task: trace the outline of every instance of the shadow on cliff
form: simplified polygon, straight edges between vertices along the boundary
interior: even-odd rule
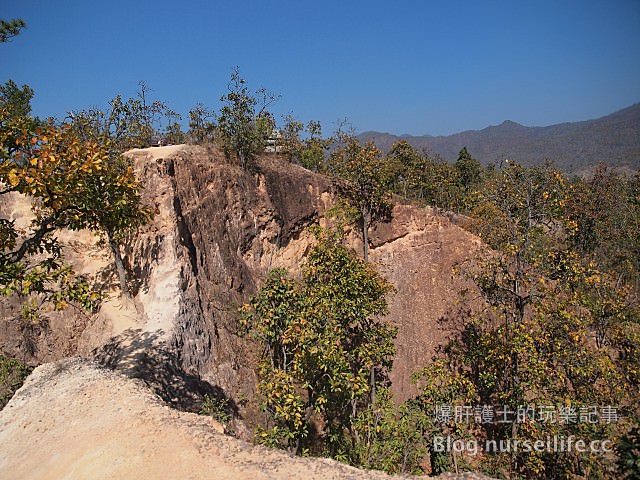
[[[471,321],[473,314],[473,310],[467,305],[463,303],[448,308],[446,312],[435,321],[443,335],[443,340],[434,350],[433,361],[446,357],[454,350],[458,350],[461,348],[469,348],[478,336],[480,326]]]
[[[161,329],[154,332],[143,331],[139,329],[128,329],[118,336],[113,338],[104,346],[94,350],[92,354],[96,361],[106,367],[120,372],[131,378],[136,378],[141,380],[169,405],[179,410],[197,413],[201,410],[205,396],[222,400],[227,407],[227,413],[234,418],[240,418],[238,407],[232,399],[228,398],[220,387],[213,385],[197,376],[187,372],[179,366],[179,361],[176,355],[164,346],[164,333]]]

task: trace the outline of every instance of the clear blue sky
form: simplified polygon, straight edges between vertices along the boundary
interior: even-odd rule
[[[337,119],[347,117],[358,131],[373,130],[415,134],[446,134],[498,124],[507,119],[534,126],[600,117],[640,101],[640,0],[613,0],[493,1],[487,0],[301,1],[238,0],[234,1],[96,0],[0,0],[0,19],[22,18],[29,26],[18,37],[0,47],[0,83],[10,79],[35,88],[34,113],[40,116],[63,115],[66,111],[103,105],[116,94],[135,95],[138,80],[145,80],[153,90],[152,95],[183,115],[199,101],[218,108],[233,66],[238,66],[251,87],[265,87],[283,96],[274,109],[278,115],[291,112],[302,120],[319,119],[329,133]]]

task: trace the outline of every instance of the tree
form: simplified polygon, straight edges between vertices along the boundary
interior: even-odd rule
[[[424,474],[421,463],[428,451],[427,444],[428,433],[430,429],[429,421],[417,402],[410,400],[397,407],[388,388],[381,388],[376,398],[376,402],[361,411],[355,420],[353,428],[356,433],[353,448],[349,456],[349,463],[368,469],[382,470],[390,474]]]
[[[24,298],[22,317],[28,320],[36,320],[38,310],[42,304],[49,303],[59,310],[71,302],[91,309],[100,296],[92,291],[84,278],[76,274],[62,262],[61,248],[54,234],[55,230],[71,226],[75,215],[73,201],[77,191],[82,189],[82,180],[86,174],[99,168],[100,148],[94,144],[82,144],[62,130],[50,125],[44,126],[34,131],[28,130],[33,124],[29,119],[10,116],[7,109],[0,104],[0,180],[3,186],[2,195],[18,192],[34,198],[33,208],[36,216],[29,231],[20,233],[12,220],[0,219],[0,288],[3,296],[16,294]]]
[[[3,113],[4,117],[2,125],[8,125],[11,119],[16,123],[20,123],[22,130],[30,131],[34,131],[40,123],[40,119],[30,116],[31,108],[31,101],[34,92],[28,85],[24,85],[20,88],[11,80],[0,86],[0,103],[4,109]],[[3,126],[4,136],[4,143],[3,147],[9,152],[16,150],[16,139],[11,133],[7,127]]]
[[[405,140],[401,140],[393,144],[387,156],[392,172],[392,180],[393,190],[398,194],[408,198],[423,198],[423,191],[420,180],[426,167],[426,158]]]
[[[139,89],[136,100],[129,99],[124,106],[119,107],[121,110],[125,107],[127,111],[123,111],[129,116],[126,121],[137,128],[138,132],[134,135],[128,135],[132,139],[136,138],[139,146],[144,147],[152,145],[153,141],[153,137],[163,137],[164,141],[173,144],[180,144],[185,142],[186,138],[185,134],[182,132],[180,122],[182,118],[179,114],[172,110],[164,103],[157,100],[149,103],[148,95],[152,90],[148,84],[144,81],[138,81]],[[112,105],[112,112],[118,108],[116,105]]]
[[[141,185],[136,179],[131,159],[122,154],[133,146],[144,145],[150,133],[143,102],[137,98],[124,101],[118,96],[110,102],[111,109],[106,113],[99,110],[93,110],[73,113],[68,128],[70,133],[87,142],[94,142],[102,147],[101,167],[96,174],[87,175],[83,183],[85,190],[83,199],[84,209],[83,221],[87,223],[88,227],[103,233],[112,253],[122,293],[129,296],[125,269],[120,247],[135,229],[147,223],[152,217],[152,211],[141,204]]]
[[[285,119],[280,145],[289,156],[291,161],[295,162],[316,173],[324,171],[326,162],[327,152],[332,142],[331,138],[326,139],[322,137],[322,127],[319,121],[309,121],[306,126],[289,115]]]
[[[7,357],[0,353],[0,410],[4,408],[14,394],[23,384],[25,379],[29,376],[33,369],[16,359]]]
[[[85,141],[92,141],[105,144],[111,153],[115,155],[123,153],[133,148],[139,148],[149,146],[149,138],[155,133],[147,123],[147,114],[140,99],[129,99],[125,100],[119,95],[109,101],[109,107],[106,111],[98,109],[93,109],[82,111],[70,112],[64,123],[68,124],[74,135]]]
[[[144,81],[138,81],[139,89],[137,94],[139,101],[137,105],[139,109],[132,109],[132,113],[134,112],[142,117],[141,126],[141,136],[145,146],[151,145],[153,133],[153,117],[157,112],[157,102],[153,102],[150,106],[147,102],[147,95],[151,90],[150,86]]]
[[[8,41],[19,34],[20,30],[26,27],[25,22],[19,19],[15,19],[8,22],[4,20],[0,20],[0,43],[4,43]]]
[[[148,95],[151,90],[145,82],[139,82],[140,90],[135,98],[125,99],[119,95],[109,101],[109,107],[104,110],[96,108],[82,111],[70,112],[65,122],[70,124],[75,133],[85,140],[107,141],[110,148],[114,153],[123,153],[130,149],[149,147],[152,143],[152,139],[163,136],[172,143],[181,143],[186,139],[180,125],[181,116],[172,110],[165,104],[157,100],[149,103]]]
[[[393,340],[396,330],[379,318],[388,311],[386,297],[394,288],[368,264],[343,245],[336,233],[317,230],[318,243],[309,254],[301,283],[294,281],[284,269],[272,271],[260,292],[243,307],[242,327],[262,345],[259,391],[264,395],[264,407],[270,423],[258,431],[258,439],[263,443],[299,452],[302,447],[314,447],[309,436],[313,417],[323,430],[321,449],[334,458],[339,458],[351,449],[356,432],[353,423],[359,412],[374,402],[376,387],[386,383],[394,352]]]
[[[388,164],[383,157],[381,151],[371,142],[363,146],[353,137],[347,136],[331,155],[329,160],[331,172],[347,181],[344,191],[344,195],[350,204],[356,208],[362,232],[364,260],[368,262],[368,230],[372,222],[384,215],[390,207],[388,200],[390,191],[390,175]]]
[[[387,156],[388,165],[391,172],[391,184],[394,192],[407,198],[439,208],[450,209],[459,209],[463,196],[461,192],[459,174],[458,170],[447,162],[437,157],[433,157],[426,151],[419,152],[406,141],[402,140],[393,145]]]
[[[31,111],[31,100],[35,92],[28,85],[24,85],[20,89],[13,80],[9,80],[5,84],[0,86],[0,96],[4,101],[8,111],[7,114],[15,117],[26,117],[30,115]]]
[[[11,117],[6,107],[2,107],[0,125],[2,160],[0,167],[0,179],[6,187],[1,194],[15,191],[34,198],[34,208],[37,214],[32,231],[22,238],[18,233],[13,223],[5,220],[2,224],[2,275],[4,294],[41,295],[57,307],[62,307],[70,299],[89,307],[98,298],[82,278],[76,278],[70,268],[62,266],[60,247],[54,233],[62,228],[77,230],[86,228],[104,233],[113,252],[123,294],[128,292],[119,245],[125,235],[150,218],[152,212],[140,204],[141,185],[136,179],[130,161],[122,156],[114,145],[120,145],[103,131],[95,128],[95,122],[100,122],[104,116],[78,115],[72,124],[46,124],[34,129],[32,120],[27,117]],[[24,314],[38,310],[26,304]],[[126,125],[117,122],[116,128],[127,129]]]
[[[289,156],[290,161],[299,163],[299,153],[302,149],[303,145],[303,141],[301,137],[302,133],[304,130],[304,123],[295,119],[290,113],[284,119],[284,125],[281,131],[281,136],[278,147],[281,147],[285,154]]]
[[[471,156],[466,147],[462,147],[464,148],[459,152],[458,157],[454,165],[458,173],[458,178],[462,188],[462,194],[461,203],[467,213],[469,209],[473,204],[472,194],[473,194],[472,188],[480,183],[482,168],[479,162]]]
[[[121,155],[102,158],[104,167],[94,174],[86,176],[84,181],[85,189],[82,196],[75,199],[81,214],[77,220],[78,224],[71,226],[77,228],[88,228],[99,231],[104,235],[112,253],[118,276],[121,290],[124,295],[130,295],[127,283],[126,272],[121,254],[120,247],[137,228],[147,223],[152,217],[152,211],[147,207],[141,205],[141,194],[142,186],[136,178],[130,159]]]
[[[182,130],[180,122],[183,118],[178,113],[168,108],[163,113],[163,116],[167,119],[167,124],[164,129],[163,134],[166,142],[173,145],[185,143],[187,138],[186,134]]]
[[[465,194],[468,194],[472,186],[478,183],[481,179],[481,164],[471,156],[466,147],[460,150],[457,160],[454,164],[459,173],[459,178],[464,190]]]
[[[218,121],[218,128],[226,155],[237,155],[243,170],[246,170],[247,162],[256,154],[263,151],[266,145],[266,140],[272,132],[275,124],[271,114],[267,109],[278,98],[263,88],[252,94],[249,90],[244,79],[240,77],[239,69],[235,67],[232,72],[231,79],[228,85],[228,93],[220,99],[224,102]]]
[[[637,253],[640,248],[640,203],[638,193],[640,182],[640,176],[626,178],[615,175],[608,171],[605,165],[600,164],[596,169],[592,178],[575,179],[569,187],[571,192],[566,202],[566,214],[574,226],[568,232],[571,245],[583,258],[596,262],[609,273],[617,277],[621,283],[632,286],[635,291],[640,290],[640,257]]]
[[[120,247],[135,229],[147,223],[152,218],[152,212],[141,204],[141,186],[135,176],[131,159],[123,155],[128,149],[148,146],[150,138],[160,133],[163,119],[168,119],[168,125],[163,133],[169,141],[176,144],[185,140],[178,122],[180,116],[158,101],[148,104],[147,95],[150,90],[146,83],[140,82],[141,90],[137,98],[124,99],[118,95],[108,103],[110,107],[106,112],[98,109],[70,113],[68,123],[61,126],[82,141],[100,145],[104,151],[101,159],[103,167],[97,175],[88,175],[84,182],[88,194],[83,200],[86,204],[84,220],[96,230],[102,233],[113,255],[121,290],[124,295],[129,295],[124,264]]]
[[[426,411],[437,409],[439,405],[496,406],[513,407],[509,421],[480,423],[452,420],[443,424],[441,433],[466,438],[533,442],[541,438],[573,435],[586,440],[610,438],[620,434],[627,426],[612,423],[540,422],[541,408],[552,409],[555,415],[574,413],[588,405],[615,405],[629,414],[632,423],[637,420],[637,366],[631,366],[638,357],[638,311],[628,291],[593,264],[584,263],[566,241],[568,231],[576,227],[564,214],[568,191],[564,177],[549,165],[527,168],[509,163],[486,187],[479,205],[473,213],[473,229],[494,249],[473,260],[460,271],[475,285],[476,298],[463,297],[460,311],[455,313],[458,334],[444,351],[441,359],[423,372],[424,389],[421,399]],[[602,476],[607,468],[606,460],[593,454],[581,455],[575,452],[520,451],[482,457],[481,467],[491,475],[501,470],[528,478],[568,478],[572,475]]]
[[[306,168],[317,173],[322,173],[326,168],[327,153],[333,140],[331,137],[327,138],[323,138],[322,133],[322,127],[319,121],[310,120],[305,127],[305,132],[307,136],[304,140],[300,151],[298,154],[300,164]]]
[[[215,113],[203,104],[199,103],[189,112],[189,129],[187,133],[187,136],[190,141],[197,144],[213,143],[216,137],[216,130]]]

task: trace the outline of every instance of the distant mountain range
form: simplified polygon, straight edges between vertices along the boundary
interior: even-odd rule
[[[471,130],[447,136],[397,136],[392,134],[369,131],[361,133],[358,137],[361,141],[372,141],[386,153],[396,141],[405,140],[416,148],[426,148],[432,154],[438,154],[448,161],[455,161],[460,150],[466,146],[472,156],[485,165],[492,163],[499,164],[507,158],[525,165],[535,165],[548,159],[553,160],[556,165],[568,173],[582,175],[591,173],[596,165],[601,162],[623,172],[635,172],[640,170],[640,102],[629,107],[609,115],[593,120],[560,124],[544,127],[527,127],[511,121],[506,121],[497,126],[490,126],[481,130]]]

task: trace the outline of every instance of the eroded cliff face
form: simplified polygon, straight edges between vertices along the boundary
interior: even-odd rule
[[[439,347],[445,344],[449,337],[451,329],[446,320],[455,307],[454,303],[460,291],[469,285],[452,271],[454,267],[473,255],[481,245],[480,240],[456,225],[448,218],[437,214],[432,208],[417,208],[397,203],[393,209],[390,222],[375,224],[371,236],[370,261],[378,265],[379,270],[396,286],[397,292],[390,302],[390,312],[387,318],[399,327],[395,344],[397,353],[391,374],[393,395],[399,401],[403,401],[416,394],[418,389],[411,383],[411,375],[428,364]]]
[[[275,265],[294,267],[302,260],[306,246],[301,249],[299,239],[305,228],[320,218],[331,195],[332,185],[327,179],[270,157],[260,159],[254,166],[252,174],[246,174],[236,165],[227,161],[219,150],[185,147],[164,158],[153,151],[132,151],[138,171],[146,186],[145,200],[159,211],[152,224],[142,230],[126,255],[131,269],[141,280],[135,291],[146,312],[153,310],[171,319],[167,346],[187,373],[199,376],[224,391],[226,396],[238,404],[240,399],[250,400],[240,415],[251,423],[257,414],[254,387],[257,381],[255,374],[256,350],[247,340],[237,335],[237,309],[259,286],[270,268]],[[158,268],[165,270],[164,282],[174,287],[159,290],[157,282],[148,280]],[[160,290],[168,294],[163,299]]]
[[[278,266],[298,272],[314,239],[306,229],[321,218],[336,196],[331,180],[286,162],[274,155],[258,158],[248,174],[226,159],[219,150],[192,146],[179,146],[130,151],[145,189],[143,201],[157,210],[154,220],[142,229],[124,252],[134,296],[131,301],[119,298],[108,252],[88,232],[65,234],[67,255],[80,271],[90,272],[93,279],[111,293],[111,297],[93,317],[68,311],[51,322],[57,341],[48,346],[45,334],[38,336],[39,350],[27,360],[48,361],[78,353],[96,357],[102,364],[148,382],[167,402],[184,409],[195,409],[203,392],[227,397],[240,422],[234,427],[243,436],[250,436],[251,427],[258,419],[255,366],[257,353],[255,345],[237,335],[237,307],[257,291],[270,268]],[[399,290],[390,302],[389,320],[398,326],[397,356],[392,373],[394,393],[400,401],[414,393],[409,376],[429,362],[437,346],[443,343],[447,332],[437,321],[446,315],[463,283],[452,276],[452,266],[466,258],[480,245],[476,238],[432,210],[396,204],[389,221],[375,225],[370,234],[370,258]],[[24,357],[18,340],[0,345],[8,353]],[[350,240],[357,252],[363,251],[358,234],[352,233]],[[5,306],[4,317],[12,307]]]
[[[184,369],[223,389],[226,395],[237,403],[240,398],[249,399],[249,409],[240,408],[241,415],[252,424],[257,417],[255,390],[255,346],[237,335],[237,307],[259,288],[269,269],[278,266],[298,272],[314,239],[305,228],[321,219],[335,197],[335,187],[329,179],[285,162],[276,156],[258,158],[250,175],[225,159],[220,151],[186,146],[163,159],[152,151],[133,152],[137,167],[147,186],[146,196],[160,212],[153,225],[142,231],[132,248],[130,258],[132,268],[143,279],[137,297],[145,297],[145,280],[154,269],[173,269],[181,287],[177,288],[178,311],[172,310],[173,326],[169,342]],[[467,285],[453,274],[452,267],[474,253],[480,244],[478,239],[433,210],[398,204],[393,209],[389,220],[375,225],[371,232],[370,258],[397,288],[397,294],[391,299],[388,320],[398,326],[397,355],[391,375],[397,400],[404,400],[417,392],[410,380],[411,374],[430,362],[437,347],[447,340],[447,328],[441,321],[450,312],[457,293]],[[176,256],[163,260],[147,253],[165,249],[168,241]],[[363,250],[359,235],[355,232],[348,238],[357,252]],[[171,227],[161,236],[156,226],[162,216]]]

